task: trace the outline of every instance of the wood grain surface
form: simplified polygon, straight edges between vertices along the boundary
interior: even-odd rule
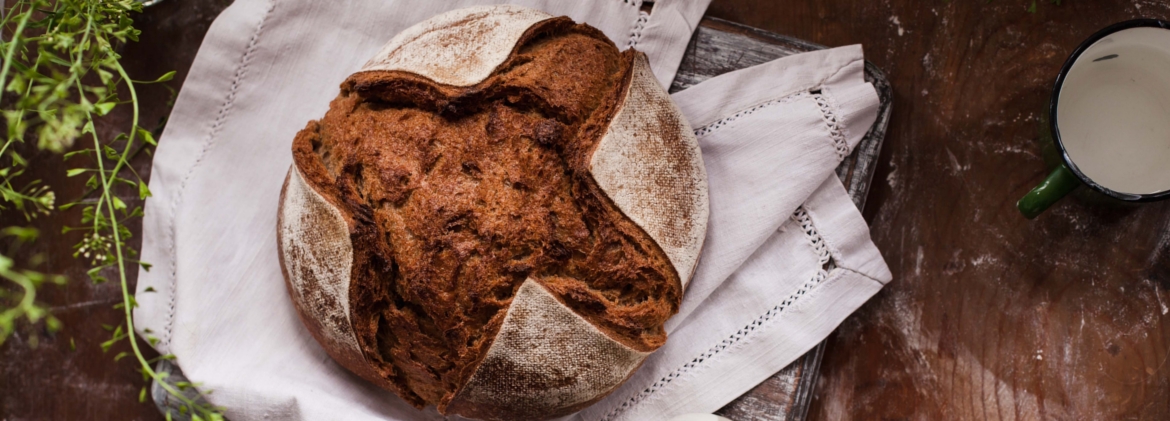
[[[866,58],[887,72],[895,91],[896,107],[865,213],[874,239],[893,271],[894,281],[838,329],[829,342],[810,420],[1055,419],[1059,420],[1170,419],[1170,306],[1170,202],[1116,207],[1083,189],[1032,222],[1020,217],[1013,203],[1047,173],[1048,141],[1043,138],[1040,120],[1057,71],[1073,48],[1099,28],[1134,17],[1170,18],[1170,2],[1066,0],[1059,6],[1040,1],[1035,14],[1025,11],[1030,2],[1009,0],[932,2],[912,1],[714,1],[708,14],[828,45],[865,44]]]
[[[1036,13],[1027,13],[1028,0],[880,0],[714,0],[707,14],[827,45],[865,44],[868,59],[889,75],[897,104],[865,211],[875,240],[889,263],[896,279],[841,327],[828,344],[809,419],[1151,419],[1170,419],[1170,329],[1170,201],[1131,207],[1113,205],[1083,189],[1036,220],[1026,222],[1014,211],[1013,202],[1046,174],[1047,148],[1039,120],[1055,75],[1068,53],[1083,39],[1106,24],[1139,16],[1170,19],[1170,2],[1142,0],[1067,0],[1060,6],[1039,0]],[[74,279],[67,287],[47,289],[41,297],[67,325],[63,332],[42,338],[38,350],[28,348],[29,328],[0,348],[0,420],[161,420],[151,403],[137,403],[142,380],[128,360],[114,364],[97,346],[107,338],[100,325],[118,323],[117,286],[87,284],[81,267],[68,255],[75,238],[57,236],[52,228],[77,217],[66,213],[59,221],[35,221],[49,237],[21,253],[45,253],[49,267]],[[171,69],[180,71],[169,87],[178,89],[208,24],[229,0],[169,0],[138,18],[143,41],[123,49],[131,74],[144,79]],[[168,111],[166,89],[149,90],[146,124],[161,121]],[[37,156],[44,180],[63,186],[59,156]],[[108,132],[126,124],[121,113],[102,126]],[[81,191],[58,190],[64,198]]]

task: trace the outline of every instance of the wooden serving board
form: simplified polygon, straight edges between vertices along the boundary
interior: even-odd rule
[[[714,18],[704,18],[690,42],[675,79],[669,91],[674,93],[724,73],[760,64],[790,55],[827,48],[813,43]],[[735,421],[803,421],[811,401],[825,345],[823,341],[806,354],[723,408],[716,413]],[[880,100],[878,118],[853,153],[843,161],[836,171],[859,209],[864,206],[891,111],[892,90],[884,74],[874,66],[866,62],[866,80],[874,84]],[[177,414],[178,402],[170,398],[160,386],[156,384],[151,387],[153,400],[162,412],[169,406]],[[169,378],[175,381],[187,381],[177,366],[165,360],[158,365],[158,371],[171,373]],[[199,396],[191,389],[187,396],[194,398]],[[188,420],[186,416],[176,416],[175,420]]]

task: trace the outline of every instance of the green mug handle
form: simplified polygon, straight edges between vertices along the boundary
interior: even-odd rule
[[[1033,219],[1060,199],[1072,191],[1081,184],[1080,179],[1062,162],[1043,182],[1033,189],[1017,202],[1017,207],[1026,218]]]

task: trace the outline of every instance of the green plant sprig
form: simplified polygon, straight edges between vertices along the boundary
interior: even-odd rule
[[[93,145],[64,155],[66,160],[79,156],[89,157],[94,166],[67,170],[67,177],[90,175],[85,184],[90,190],[80,199],[57,208],[62,210],[81,205],[81,227],[66,227],[63,231],[84,231],[83,239],[75,246],[74,256],[94,265],[87,273],[93,282],[107,282],[103,273],[115,272],[121,289],[122,302],[114,307],[123,310],[125,323],[111,328],[111,339],[101,345],[104,352],[123,339],[129,342],[132,353],[119,352],[114,361],[133,355],[145,380],[153,380],[180,403],[178,413],[193,420],[223,420],[222,410],[183,393],[196,385],[167,381],[168,373],[155,371],[151,365],[161,359],[173,359],[172,354],[146,359],[138,343],[131,312],[138,306],[127,280],[127,264],[138,264],[149,271],[149,265],[132,258],[138,253],[125,243],[131,234],[125,222],[142,216],[142,207],[131,208],[115,192],[135,188],[140,200],[150,196],[150,190],[128,161],[139,151],[157,144],[151,133],[139,126],[139,104],[135,84],[164,82],[173,77],[173,71],[151,82],[135,82],[121,65],[116,46],[138,39],[139,31],[133,27],[131,13],[140,12],[142,5],[132,0],[18,0],[0,21],[0,27],[11,30],[11,39],[0,43],[4,59],[0,67],[0,86],[12,101],[1,110],[8,131],[0,155],[8,159],[0,165],[0,210],[21,210],[27,219],[54,211],[55,194],[37,180],[21,186],[14,181],[29,165],[12,147],[34,138],[38,149],[63,153],[80,137],[87,136]],[[14,322],[22,318],[33,324],[43,319],[51,332],[60,328],[60,323],[35,301],[37,287],[47,281],[63,283],[64,277],[44,275],[30,270],[16,270],[14,261],[0,254],[0,277],[18,288],[0,288],[0,344],[12,332]],[[124,105],[132,108],[130,130],[104,142],[95,129],[95,120]],[[5,226],[0,234],[16,236],[21,242],[36,239],[35,229]],[[118,99],[119,87],[129,92],[128,101]],[[147,331],[146,340],[154,346],[159,341]],[[147,391],[144,385],[138,399],[145,402]],[[174,415],[168,411],[165,416],[169,421]]]

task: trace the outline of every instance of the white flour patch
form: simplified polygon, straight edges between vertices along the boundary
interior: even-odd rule
[[[1157,301],[1160,307],[1161,313],[1163,316],[1170,312],[1170,308],[1163,301],[1160,295],[1160,292],[1156,283],[1151,282],[1148,278],[1144,281],[1151,286],[1154,290]]]
[[[1162,235],[1158,240],[1149,257],[1149,263],[1152,265],[1156,263],[1159,255],[1164,252],[1170,254],[1170,224],[1168,224]]]
[[[897,169],[897,165],[891,159],[890,165],[891,169],[889,174],[886,176],[886,180],[891,189],[896,190],[898,186]]]
[[[994,151],[999,154],[1019,154],[1036,155],[1031,151],[1025,149],[1018,145],[1014,144],[1010,144],[995,148]]]
[[[889,20],[896,28],[899,36],[903,36],[906,32],[903,27],[902,27],[898,16],[894,15],[889,18]]]
[[[977,267],[989,264],[998,264],[1000,260],[990,254],[986,254],[977,257],[971,260],[971,264],[976,267]]]
[[[915,275],[921,275],[922,265],[924,258],[924,251],[922,246],[918,246],[917,250],[915,268]]]
[[[965,165],[961,164],[957,157],[949,148],[945,148],[949,158],[953,170],[952,173],[956,175],[969,169],[970,165]]]
[[[1035,120],[1038,117],[1033,113],[1029,113],[1026,115],[1022,115],[1024,114],[1017,115],[1013,122],[1017,122],[1022,121],[1026,122]]]

